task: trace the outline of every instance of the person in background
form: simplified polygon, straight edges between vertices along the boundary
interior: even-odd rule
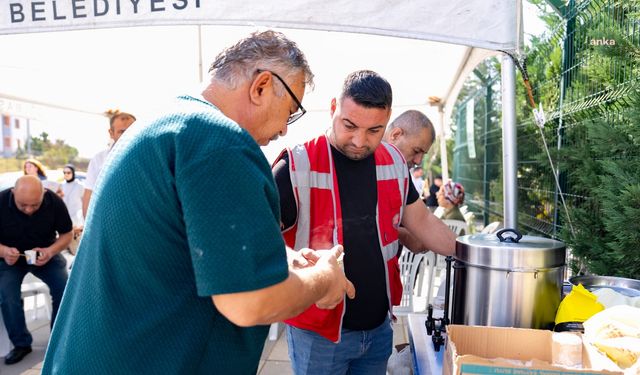
[[[408,167],[415,166],[412,176],[412,180],[418,194],[421,195],[424,188],[424,180],[422,180],[422,168],[418,165],[421,165],[425,154],[431,148],[436,136],[435,129],[431,121],[422,112],[415,110],[407,110],[400,115],[387,126],[383,140],[397,147],[407,162]],[[400,275],[399,258],[401,254],[403,246],[407,244],[412,244],[417,240],[404,228],[401,225],[398,230],[405,242],[401,242],[396,256],[388,262],[388,271],[389,273],[391,301],[394,306],[400,305],[402,297],[402,292],[403,288]],[[421,178],[416,178],[417,173]],[[409,246],[408,249],[414,251]]]
[[[465,219],[459,207],[463,204],[465,195],[463,186],[459,183],[449,180],[448,182],[442,185],[437,195],[437,201],[440,207],[444,207],[444,212],[441,219],[446,220],[457,220],[465,222]]]
[[[83,224],[82,203],[82,199],[84,187],[76,178],[75,166],[72,164],[66,164],[63,169],[63,175],[65,182],[61,185],[61,189],[63,192],[63,200],[69,212],[69,214],[73,223],[74,227],[78,227]]]
[[[442,186],[442,176],[438,175],[434,177],[434,178],[432,183],[429,188],[429,195],[427,198],[425,203],[429,209],[433,212],[438,206],[437,194]]]
[[[102,151],[94,156],[91,160],[88,167],[86,178],[84,184],[84,191],[82,201],[82,208],[83,216],[86,218],[89,205],[93,191],[95,188],[98,177],[103,167],[108,155],[113,147],[128,128],[136,121],[136,117],[132,114],[117,110],[113,111],[107,111],[106,114],[110,120],[109,135],[112,142],[111,146],[107,149]]]
[[[36,159],[31,158],[24,161],[23,169],[24,175],[30,175],[38,177],[41,181],[48,180],[42,164]]]
[[[420,197],[421,199],[424,187],[423,172],[423,168],[420,166],[416,166],[411,170],[412,178],[412,182],[414,185]]]
[[[269,165],[260,147],[287,132],[287,127],[305,113],[301,103],[306,86],[312,84],[312,72],[297,45],[276,31],[255,32],[220,53],[211,66],[209,82],[201,95],[177,97],[175,104],[152,120],[136,122],[120,140],[99,180],[59,316],[46,353],[42,374],[256,374],[269,325],[295,315],[312,305],[325,309],[335,307],[346,295],[354,297],[353,286],[346,278],[336,259],[343,253],[340,246],[320,253],[306,249],[301,255],[287,250],[280,229],[278,194]]]
[[[383,140],[397,147],[403,155],[407,162],[409,168],[421,165],[425,154],[428,151],[435,140],[436,135],[434,127],[428,117],[421,112],[416,110],[407,110],[401,114],[388,125],[384,135]],[[418,193],[421,193],[422,189],[418,189]]]
[[[0,192],[0,268],[0,304],[5,326],[14,348],[5,358],[5,364],[9,365],[19,362],[31,351],[32,337],[26,325],[21,295],[21,284],[26,274],[31,273],[46,283],[49,288],[52,300],[51,326],[53,327],[67,280],[66,260],[60,253],[70,243],[72,236],[72,224],[67,210],[61,198],[49,189],[44,189],[40,180],[35,176],[27,175],[19,178],[14,187]],[[25,250],[35,250],[37,255],[35,263],[27,264]]]
[[[82,210],[82,200],[84,188],[82,184],[76,179],[76,175],[75,166],[72,164],[66,164],[63,169],[63,175],[65,182],[60,186],[63,193],[63,200],[67,208],[73,224],[73,239],[69,245],[69,249],[72,254],[75,255],[79,239],[83,230],[84,218]]]
[[[287,320],[287,338],[292,368],[295,374],[385,374],[392,347],[391,308],[389,289],[391,280],[387,274],[387,264],[397,253],[400,224],[430,248],[439,253],[449,255],[454,252],[455,236],[445,225],[428,211],[410,182],[406,161],[398,149],[382,140],[391,113],[392,93],[390,84],[376,72],[364,70],[351,73],[345,79],[340,97],[332,99],[330,106],[331,126],[325,134],[282,152],[272,167],[280,195],[280,207],[285,240],[290,247],[301,252],[303,248],[326,249],[339,244],[344,246],[344,270],[348,279],[354,283],[357,293],[354,299],[346,299],[330,311],[312,306],[297,317]]]
[[[43,186],[48,189],[53,191],[61,197],[63,196],[63,192],[60,187],[60,185],[56,182],[48,180],[46,173],[42,164],[36,159],[30,158],[25,161],[23,167],[24,175],[30,175],[35,176],[41,181]]]

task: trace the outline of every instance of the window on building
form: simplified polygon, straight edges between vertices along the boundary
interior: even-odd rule
[[[8,115],[4,115],[2,116],[3,118],[3,122],[4,126],[9,127],[10,125],[10,117]]]
[[[4,148],[6,149],[10,149],[11,147],[11,138],[9,137],[4,137]]]
[[[20,121],[21,120],[17,119],[15,121],[15,129],[20,129]]]

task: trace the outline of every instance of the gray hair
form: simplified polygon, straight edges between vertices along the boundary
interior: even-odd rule
[[[395,128],[401,128],[409,136],[416,134],[422,129],[427,129],[430,133],[432,142],[434,142],[436,137],[435,129],[428,117],[421,112],[416,110],[407,110],[401,114],[388,125],[387,132],[389,132]]]
[[[241,83],[253,79],[258,70],[265,70],[272,71],[284,78],[304,72],[304,84],[313,88],[313,74],[303,53],[295,43],[287,38],[284,34],[270,30],[262,32],[255,32],[219,53],[210,67],[209,72],[214,80],[221,82],[230,89],[235,89]],[[284,95],[284,87],[280,87],[278,95]]]

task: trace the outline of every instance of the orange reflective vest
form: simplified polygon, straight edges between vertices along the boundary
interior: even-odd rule
[[[342,216],[337,178],[334,169],[330,145],[325,135],[286,150],[289,158],[289,170],[297,207],[297,220],[295,225],[285,231],[284,235],[287,245],[295,250],[304,248],[319,249],[330,249],[335,245],[343,243]],[[396,254],[398,249],[398,230],[407,196],[409,179],[407,165],[401,153],[393,146],[383,142],[374,153],[377,181],[377,218],[379,243],[383,258],[387,264],[387,294],[390,298],[390,309],[393,301],[397,306],[401,297],[402,291]],[[286,321],[286,323],[299,328],[313,331],[334,342],[339,342],[345,307],[343,301],[333,310],[320,309],[313,305],[298,316]]]

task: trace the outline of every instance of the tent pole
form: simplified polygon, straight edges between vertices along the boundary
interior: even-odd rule
[[[198,31],[198,69],[199,83],[203,83],[203,67],[202,46],[202,42],[201,25],[198,25],[197,29]]]
[[[517,225],[517,136],[515,106],[515,66],[513,61],[510,56],[503,54],[501,71],[502,81],[502,121],[503,155],[503,191],[504,213],[504,227],[516,229]]]
[[[448,166],[447,151],[445,135],[444,114],[444,110],[443,105],[439,105],[438,108],[440,124],[440,149],[441,157],[442,179],[445,183],[449,178],[448,170]]]

